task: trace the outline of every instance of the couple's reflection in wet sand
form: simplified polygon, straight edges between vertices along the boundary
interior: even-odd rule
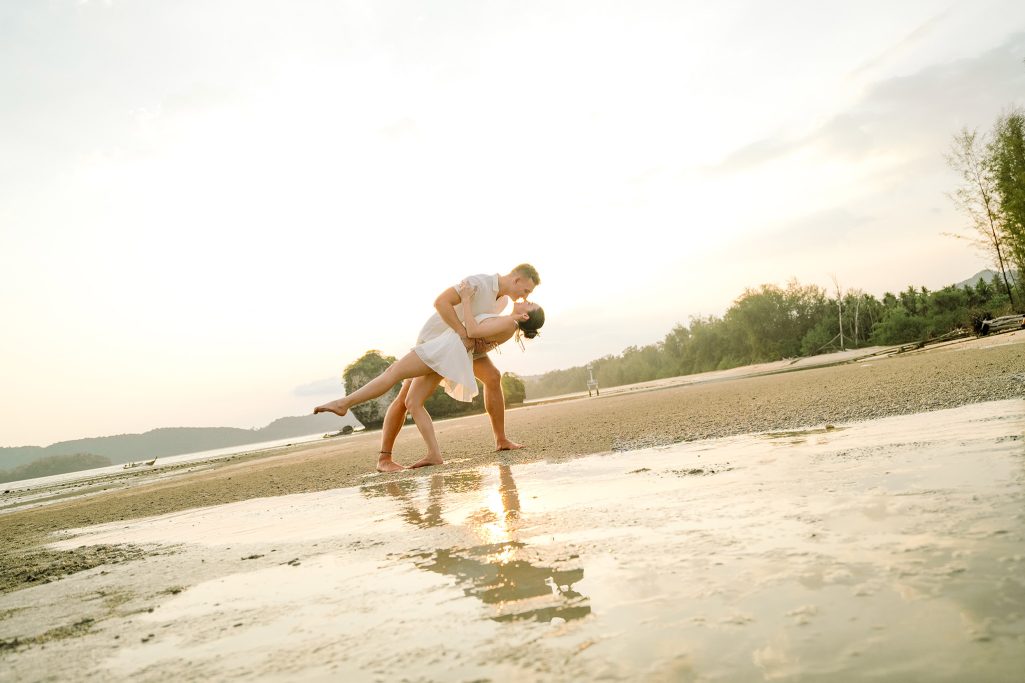
[[[409,555],[420,569],[455,577],[466,595],[475,597],[494,610],[490,618],[499,621],[531,619],[547,621],[557,616],[570,621],[590,614],[587,598],[572,588],[583,579],[584,571],[575,555],[567,556],[557,548],[527,544],[519,539],[525,524],[522,514],[519,494],[510,465],[498,465],[498,485],[485,487],[485,474],[481,470],[431,475],[429,479],[410,479],[360,487],[366,496],[388,496],[399,502],[401,519],[420,529],[450,526],[467,531],[468,544]],[[480,507],[469,514],[460,525],[451,524],[444,519],[446,494],[483,492]],[[426,483],[426,506],[418,491]]]

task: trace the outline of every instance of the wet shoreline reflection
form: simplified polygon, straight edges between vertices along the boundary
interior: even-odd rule
[[[49,547],[58,551],[103,544],[152,544],[151,555],[6,594],[0,604],[0,641],[94,618],[113,594],[131,596],[86,634],[10,652],[14,680],[63,677],[47,667],[87,651],[96,658],[62,678],[224,680],[232,679],[375,680],[403,677],[416,680],[695,681],[1018,681],[1025,664],[1025,399],[799,431],[756,434],[588,457],[458,470],[453,466],[398,477],[369,474],[360,487],[260,498],[75,530]]]
[[[399,506],[399,515],[405,522],[419,529],[455,525],[445,520],[445,493],[483,492],[482,505],[467,515],[461,528],[481,543],[442,548],[402,556],[423,570],[454,577],[466,596],[473,597],[489,608],[489,619],[500,622],[526,620],[548,621],[557,617],[568,621],[585,617],[591,612],[587,597],[572,588],[585,577],[578,556],[550,557],[552,549],[522,542],[519,535],[526,525],[522,511],[519,492],[510,465],[498,465],[498,486],[486,489],[483,471],[432,475],[426,482],[426,506],[421,508],[416,502],[423,480],[410,479],[361,487],[361,493],[368,497],[390,496]]]

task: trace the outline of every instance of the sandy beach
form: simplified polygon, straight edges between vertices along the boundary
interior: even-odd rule
[[[16,503],[16,489],[0,497],[0,657],[19,680],[65,679],[98,672],[156,680],[170,672],[187,679],[230,674],[199,654],[167,668],[176,655],[155,644],[202,614],[221,614],[204,596],[214,582],[258,570],[276,587],[302,565],[313,584],[345,580],[334,587],[369,598],[377,569],[404,587],[390,587],[389,599],[415,602],[443,587],[419,584],[424,574],[455,577],[468,601],[458,616],[424,608],[417,623],[450,618],[456,623],[542,622],[568,639],[560,647],[544,640],[546,673],[569,680],[575,672],[626,679],[647,670],[634,651],[620,669],[610,669],[600,647],[610,626],[599,596],[625,577],[622,568],[601,570],[609,556],[630,557],[666,547],[687,585],[711,577],[716,591],[742,590],[746,577],[683,561],[707,549],[692,539],[676,548],[673,543],[612,540],[610,514],[573,487],[575,479],[599,492],[638,530],[657,528],[665,515],[638,501],[647,496],[686,496],[673,515],[702,504],[704,513],[687,521],[690,532],[730,516],[716,509],[730,500],[753,515],[775,515],[784,540],[764,553],[796,553],[807,530],[788,530],[795,512],[766,509],[765,496],[812,496],[841,480],[841,498],[882,496],[877,478],[891,474],[897,453],[915,492],[934,491],[935,498],[908,513],[917,529],[937,514],[930,505],[951,507],[950,537],[929,542],[949,553],[941,568],[955,576],[972,551],[993,558],[980,572],[1016,566],[1025,550],[1020,513],[1007,512],[1021,499],[1021,418],[1025,383],[1025,333],[1019,332],[893,356],[757,376],[735,375],[710,381],[514,408],[506,415],[509,434],[528,449],[494,454],[486,415],[440,422],[437,426],[447,465],[391,475],[372,473],[379,434],[368,433],[134,479],[114,477],[72,490],[55,489],[31,504]],[[935,453],[953,468],[964,467],[971,435],[942,432],[948,422],[980,433],[991,447],[971,457],[1018,464],[1019,474],[1000,465],[980,488],[1000,493],[973,505],[990,514],[986,533],[1000,531],[994,546],[972,541],[983,527],[957,514],[963,498],[955,481],[908,448],[901,434],[914,432],[920,444],[936,433]],[[665,659],[656,676],[676,680],[728,680],[731,675],[818,681],[814,670],[788,659],[783,647],[761,648],[760,664],[751,670],[710,663],[703,650],[726,642],[685,629],[691,636],[684,660]],[[497,669],[466,665],[466,651],[443,655],[434,669],[405,669],[408,680],[473,677],[549,677],[524,663],[524,644],[553,631],[503,631],[487,625],[476,646],[491,648]],[[343,671],[389,681],[356,650],[332,649],[325,668],[309,652],[242,672],[264,678],[329,677]],[[965,643],[982,643],[999,653],[1020,652],[1025,633],[1020,616],[995,624],[985,609]],[[729,629],[767,622],[778,606],[763,595],[742,610],[707,596],[673,594],[673,600],[699,599]],[[788,623],[814,621],[822,602],[794,592]],[[474,585],[555,585],[551,592],[480,596]],[[752,434],[770,433],[773,447],[793,445],[793,462],[781,471]],[[422,450],[414,427],[406,426],[396,446],[396,460],[409,464]],[[911,541],[892,539],[862,551],[888,567]],[[997,597],[1025,615],[1024,588],[1001,574]],[[853,434],[862,434],[843,450],[869,453],[845,470],[825,457]],[[616,498],[623,481],[636,481],[647,472],[688,474],[653,478],[629,500]],[[274,608],[262,604],[240,622],[275,623]],[[870,591],[881,599],[893,588],[873,566]],[[270,510],[273,516],[248,527],[224,523],[225,518],[255,519]],[[748,557],[761,578],[772,574],[763,554]],[[591,651],[578,667],[566,666],[565,653]],[[228,583],[244,603],[255,585]],[[986,433],[990,401],[1003,421]],[[864,609],[842,599],[832,617]],[[851,663],[822,664],[824,680]],[[300,605],[322,599],[313,593],[290,598]],[[828,571],[852,572],[837,555]],[[756,496],[751,484],[770,488],[775,480],[779,490]],[[795,462],[808,477],[795,491]],[[895,497],[872,499],[893,513]],[[839,621],[822,633],[841,641]],[[480,496],[493,489],[494,505],[481,507]],[[916,623],[926,615],[910,608],[903,616]],[[590,594],[573,587],[587,573]],[[525,502],[531,489],[547,504]],[[145,622],[153,614],[165,614],[160,625]],[[891,483],[886,496],[907,494]],[[475,540],[445,536],[473,531]],[[873,648],[867,635],[856,649]],[[582,529],[597,525],[593,540]],[[61,659],[79,657],[75,669]],[[131,642],[133,655],[117,654]],[[647,618],[670,618],[658,610]]]
[[[495,454],[488,417],[484,414],[439,422],[436,427],[448,468],[474,467],[494,462],[520,463],[639,448],[754,432],[794,429],[942,409],[972,403],[1025,396],[1025,331],[988,338],[973,339],[934,349],[840,365],[749,377],[739,374],[717,381],[510,409],[507,414],[507,433],[527,446],[525,450]],[[40,533],[253,498],[353,486],[379,475],[372,472],[379,447],[379,432],[374,431],[252,458],[241,457],[207,468],[147,484],[135,484],[116,495],[102,495],[47,505],[44,511],[0,515],[0,534],[6,549],[40,541]],[[395,447],[395,460],[411,464],[422,455],[422,442],[413,424],[404,427]],[[426,475],[412,470],[389,476],[399,479]]]

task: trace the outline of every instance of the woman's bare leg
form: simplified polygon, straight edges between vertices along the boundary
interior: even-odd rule
[[[393,386],[404,379],[422,376],[433,373],[432,369],[423,362],[416,353],[411,351],[405,356],[394,363],[378,376],[357,390],[346,396],[315,408],[313,413],[332,412],[343,417],[352,406],[380,396],[387,392]]]
[[[424,402],[433,392],[441,380],[441,376],[435,373],[425,376],[415,378],[412,382],[406,401],[406,408],[411,414],[427,446],[428,454],[412,465],[410,469],[433,465],[443,464],[440,448],[437,441],[431,418],[424,406]]]
[[[381,426],[381,444],[380,457],[377,461],[377,470],[380,471],[381,462],[386,455],[388,459],[392,459],[392,452],[395,448],[395,442],[406,420],[406,398],[409,394],[409,387],[412,383],[413,379],[404,379],[398,395],[384,414],[384,422]]]
[[[408,379],[403,381],[400,391],[387,410],[382,426],[381,443],[377,468],[378,472],[390,472],[399,471],[406,468],[393,461],[393,450],[395,441],[403,425],[407,413],[405,403],[412,380]]]

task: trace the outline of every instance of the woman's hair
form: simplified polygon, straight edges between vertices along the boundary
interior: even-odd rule
[[[544,325],[545,319],[545,315],[543,310],[540,306],[528,312],[528,319],[524,321],[519,321],[518,325],[524,336],[529,339],[536,337],[540,328]]]

